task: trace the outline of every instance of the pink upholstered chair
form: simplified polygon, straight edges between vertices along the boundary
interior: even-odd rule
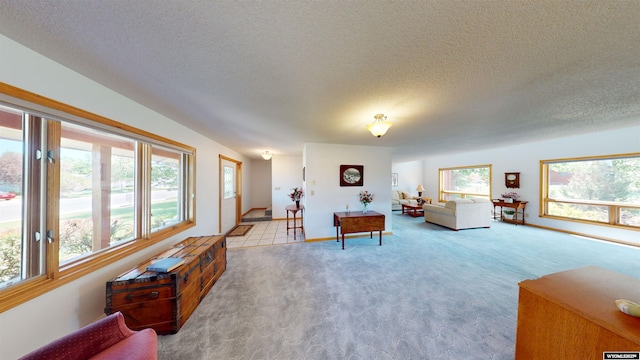
[[[20,358],[19,360],[84,360],[88,359],[131,360],[157,360],[157,333],[152,329],[146,329],[138,331],[133,331],[126,326],[123,316],[120,312],[116,312],[50,343]]]

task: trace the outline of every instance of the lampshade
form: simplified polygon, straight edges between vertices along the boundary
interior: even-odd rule
[[[372,135],[379,138],[385,134],[389,128],[393,125],[391,121],[387,120],[387,116],[383,114],[378,114],[374,116],[375,120],[366,127],[368,131],[370,131]]]
[[[417,189],[415,189],[419,192],[424,192],[425,190],[423,186],[422,185],[418,185]]]
[[[270,160],[272,158],[272,154],[268,151],[265,151],[261,153],[261,157],[262,156],[264,160]]]

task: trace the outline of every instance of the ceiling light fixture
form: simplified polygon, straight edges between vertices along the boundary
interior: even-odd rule
[[[374,116],[375,120],[366,127],[368,131],[370,131],[372,135],[379,138],[384,135],[387,131],[393,124],[391,121],[387,120],[387,116],[383,114],[378,114]]]
[[[272,154],[268,151],[265,151],[261,153],[261,157],[262,156],[264,160],[270,160],[272,158]]]

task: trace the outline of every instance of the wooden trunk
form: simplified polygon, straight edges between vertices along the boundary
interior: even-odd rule
[[[118,311],[122,312],[129,327],[134,330],[152,328],[159,334],[174,334],[180,329],[226,268],[226,239],[222,236],[189,237],[170,249],[146,261],[132,269],[107,282],[106,287],[106,302],[105,313],[110,314]],[[164,273],[146,271],[147,267],[159,259],[168,257],[180,257],[186,262],[170,272]]]

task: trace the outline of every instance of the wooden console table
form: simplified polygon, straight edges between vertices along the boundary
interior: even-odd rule
[[[628,299],[637,302],[640,298],[640,280],[607,270],[591,266],[548,275],[534,280],[526,280],[520,283],[515,358],[525,360],[546,359],[603,359],[603,352],[640,351],[640,318],[633,317],[620,312],[614,303],[615,299]]]
[[[304,223],[303,219],[304,215],[304,205],[295,206],[297,205],[289,205],[285,207],[286,212],[287,228],[287,236],[289,229],[293,229],[294,235],[294,241],[296,238],[296,229],[299,227],[304,234]],[[289,212],[291,212],[293,216],[293,226],[289,226]],[[300,226],[298,226],[296,220],[296,216],[298,211],[300,211]]]
[[[344,250],[344,234],[366,232],[370,232],[370,237],[372,238],[373,231],[379,231],[379,245],[382,246],[382,233],[385,229],[385,215],[374,211],[369,211],[366,213],[359,211],[353,212],[334,212],[334,225],[336,228],[336,240],[339,241],[339,231],[342,236],[342,249]]]
[[[509,222],[511,223],[525,225],[525,208],[528,201],[514,201],[513,203],[509,203],[496,199],[492,200],[494,208],[494,219],[499,219],[504,222]],[[512,208],[515,212],[514,219],[508,219],[504,218],[502,210],[503,207]],[[496,207],[500,207],[499,218],[496,214]],[[518,219],[518,215],[520,214],[519,210],[522,210],[521,215],[522,215],[521,219]]]

